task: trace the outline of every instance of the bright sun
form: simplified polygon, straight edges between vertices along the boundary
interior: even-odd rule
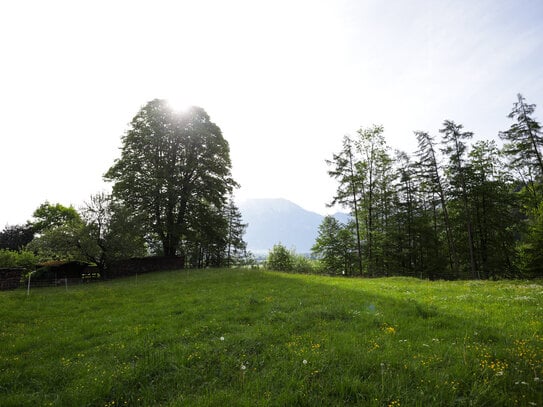
[[[192,104],[187,101],[186,99],[178,98],[173,97],[175,98],[169,97],[171,98],[167,98],[168,103],[171,107],[171,108],[177,112],[184,112],[188,110],[192,107]]]

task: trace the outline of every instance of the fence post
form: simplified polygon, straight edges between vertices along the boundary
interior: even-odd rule
[[[28,281],[27,292],[27,296],[29,296],[30,290],[30,286],[31,276],[32,272],[31,271],[28,275]]]

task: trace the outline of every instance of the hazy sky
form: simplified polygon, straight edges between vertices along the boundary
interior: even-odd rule
[[[342,137],[370,124],[382,124],[390,147],[413,151],[415,146],[414,130],[426,130],[436,135],[444,119],[452,119],[481,138],[492,138],[511,125],[507,116],[518,92],[537,105],[536,118],[543,121],[543,1],[334,0],[116,1],[3,0],[0,4],[0,171],[1,177],[0,226],[25,222],[44,200],[79,207],[91,195],[107,188],[101,177],[119,155],[120,139],[140,107],[153,98],[167,98],[180,105],[189,104],[204,107],[230,144],[234,178],[243,186],[236,194],[241,198],[285,197],[308,209],[323,213],[336,188],[328,176],[325,161],[341,148]]]

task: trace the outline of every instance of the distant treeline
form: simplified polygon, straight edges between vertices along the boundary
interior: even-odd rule
[[[358,130],[355,136],[345,136],[342,149],[329,160],[329,175],[339,183],[332,203],[349,207],[354,217],[350,224],[342,224],[332,217],[325,218],[319,229],[319,235],[313,249],[329,272],[372,276],[383,275],[411,275],[426,278],[471,278],[534,277],[543,276],[543,163],[542,159],[543,139],[540,125],[534,118],[535,105],[528,104],[520,94],[509,116],[513,122],[510,128],[498,133],[504,144],[500,148],[494,140],[470,142],[474,134],[451,120],[444,121],[439,138],[422,131],[415,132],[419,148],[413,156],[389,149],[383,135],[383,128],[379,126]]]

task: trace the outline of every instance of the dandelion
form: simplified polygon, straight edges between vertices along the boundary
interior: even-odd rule
[[[221,336],[220,339],[222,341],[226,340],[225,339],[224,336]]]
[[[241,364],[241,367],[240,367],[242,371],[245,371],[247,367],[243,364]]]
[[[305,365],[307,365],[308,361],[305,359],[301,362]]]
[[[383,323],[382,330],[387,334],[395,334],[396,332],[396,331],[395,327],[389,325],[385,323],[384,325]]]

